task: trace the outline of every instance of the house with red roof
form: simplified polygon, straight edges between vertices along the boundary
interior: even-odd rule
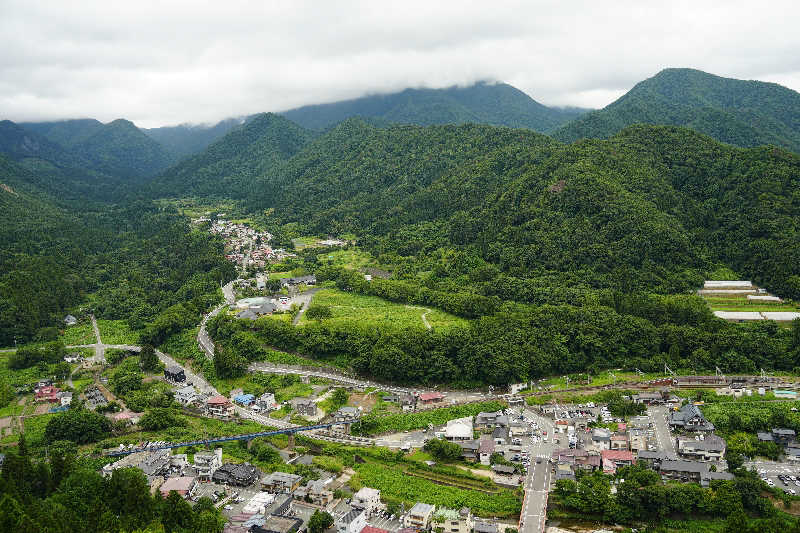
[[[225,418],[229,417],[233,415],[233,404],[225,397],[220,395],[209,397],[206,403],[206,415],[211,416]]]
[[[426,392],[419,395],[419,401],[424,405],[428,405],[440,402],[444,399],[444,395],[439,392]]]
[[[39,402],[60,403],[60,399],[58,393],[62,391],[58,388],[53,386],[44,386],[37,389],[35,393],[35,400]]]
[[[603,470],[606,473],[614,473],[618,467],[633,465],[634,459],[632,452],[625,450],[602,450],[601,455]]]
[[[367,525],[363,528],[362,529],[360,533],[389,533],[388,530],[383,529]]]

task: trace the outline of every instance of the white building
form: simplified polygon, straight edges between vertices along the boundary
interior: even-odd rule
[[[222,448],[216,448],[213,452],[207,453],[196,453],[194,456],[194,466],[197,473],[197,477],[202,480],[211,480],[214,473],[222,464]]]
[[[367,526],[366,513],[360,509],[353,509],[342,517],[337,523],[337,533],[360,533],[363,528]]]
[[[380,498],[380,490],[368,487],[362,487],[352,498],[351,507],[355,509],[363,509],[367,515],[372,515],[376,510],[380,508],[381,503]]]
[[[197,394],[193,386],[190,385],[177,389],[174,396],[175,400],[182,405],[187,406],[193,404],[197,399]]]
[[[404,527],[422,530],[426,530],[429,528],[431,520],[435,510],[435,506],[425,503],[417,502],[405,516],[403,519],[403,523]]]
[[[451,420],[447,422],[445,433],[445,439],[453,441],[473,440],[473,428],[472,417],[465,417],[463,418]]]

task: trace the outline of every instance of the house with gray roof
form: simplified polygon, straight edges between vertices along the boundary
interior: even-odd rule
[[[698,406],[688,403],[679,410],[671,412],[669,422],[669,426],[674,430],[681,430],[697,432],[711,432],[715,429],[714,425],[707,421]]]
[[[708,474],[709,470],[709,465],[703,462],[679,460],[666,460],[661,462],[660,471],[662,477],[675,480],[700,482],[702,478]]]

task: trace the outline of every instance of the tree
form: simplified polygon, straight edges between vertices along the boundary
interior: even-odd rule
[[[149,344],[146,344],[142,346],[139,356],[140,365],[142,369],[147,372],[153,372],[158,370],[160,366],[160,362],[156,354],[153,346]]]
[[[435,458],[441,461],[453,461],[458,460],[461,456],[462,451],[459,445],[443,439],[432,439],[427,441],[423,447],[424,450],[429,453]]]
[[[309,307],[306,312],[306,318],[312,320],[320,320],[333,317],[332,312],[329,306],[315,304]]]
[[[162,506],[161,520],[165,533],[171,533],[181,531],[187,531],[192,529],[194,516],[191,506],[175,491],[170,491]]]
[[[57,415],[48,421],[45,431],[45,440],[52,443],[56,441],[66,440],[81,444],[95,442],[109,436],[112,423],[105,417],[80,406]]]
[[[343,406],[346,405],[349,399],[349,395],[346,389],[342,388],[337,388],[332,392],[330,399],[330,405],[332,410],[337,410]]]
[[[334,522],[333,517],[328,512],[316,510],[309,519],[308,528],[309,533],[321,533],[332,526]]]
[[[186,420],[181,416],[177,414],[174,410],[167,408],[154,408],[145,412],[140,419],[138,425],[143,429],[147,431],[154,431],[164,429],[171,427],[182,427],[186,425]]]

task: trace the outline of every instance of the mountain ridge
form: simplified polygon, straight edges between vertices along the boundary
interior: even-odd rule
[[[343,120],[354,116],[381,118],[393,123],[428,125],[451,123],[484,123],[492,125],[529,128],[541,132],[546,132],[587,111],[579,108],[553,108],[542,105],[523,92],[508,84],[481,82],[465,87],[454,86],[442,89],[420,89],[408,88],[398,92],[368,95],[352,99],[323,104],[308,105],[278,113],[308,129],[321,131]]]

